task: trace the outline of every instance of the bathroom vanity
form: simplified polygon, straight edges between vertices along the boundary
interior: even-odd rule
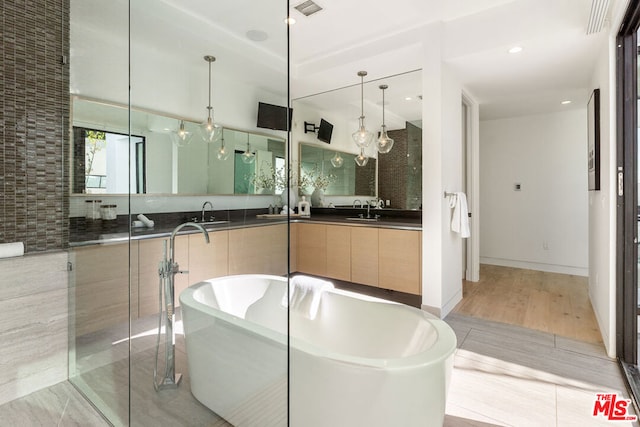
[[[286,275],[287,271],[305,273],[353,283],[417,295],[421,295],[421,226],[419,222],[400,219],[356,223],[346,220],[345,215],[313,215],[309,218],[292,220],[289,232],[286,218],[241,220],[208,226],[210,241],[208,245],[198,231],[186,229],[175,237],[175,259],[182,272],[175,277],[176,297],[190,284],[217,277],[241,274],[259,274]],[[78,336],[137,318],[141,318],[158,312],[158,263],[163,257],[163,242],[168,239],[171,229],[158,229],[134,232],[129,243],[127,233],[86,234],[86,239],[76,238],[70,249],[71,273],[75,297],[76,332]],[[131,262],[131,291],[129,291],[129,262]],[[288,234],[291,243],[288,249]]]

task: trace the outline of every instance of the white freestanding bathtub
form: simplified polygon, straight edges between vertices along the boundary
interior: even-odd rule
[[[446,323],[419,309],[350,292],[333,289],[322,292],[315,317],[291,307],[289,319],[286,304],[287,278],[264,275],[240,275],[218,278],[198,283],[182,292],[180,299],[183,316],[191,391],[199,401],[235,426],[287,426],[287,416],[291,427],[388,426],[418,427],[441,426],[444,418],[446,397],[456,343],[454,332]]]

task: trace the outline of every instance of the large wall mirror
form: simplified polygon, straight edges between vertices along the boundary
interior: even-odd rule
[[[337,176],[326,189],[325,196],[340,195],[375,196],[389,202],[389,207],[401,209],[419,209],[421,205],[422,185],[422,70],[416,70],[379,79],[365,80],[362,87],[358,84],[300,98],[293,100],[293,107],[299,126],[294,131],[294,139],[300,142],[300,175],[316,172]],[[358,151],[351,134],[357,130],[362,101],[366,128],[377,136],[383,122],[382,90],[379,86],[385,86],[384,121],[389,135],[395,141],[390,153],[377,153],[374,142],[365,150],[369,160],[365,167],[357,166],[353,160]],[[330,142],[307,129],[317,125],[323,120],[333,125]],[[333,166],[331,160],[338,152],[345,159],[340,169]]]
[[[302,178],[301,181],[307,183],[301,191],[306,194],[311,194],[315,189],[314,181],[319,182],[326,196],[342,196],[355,195],[376,196],[376,160],[372,159],[363,167],[357,166],[354,160],[355,154],[340,151],[312,144],[300,143],[300,154],[299,173]]]
[[[260,125],[257,120],[260,102],[283,107],[288,103],[287,27],[283,22],[287,12],[274,7],[274,1],[256,2],[242,0],[230,6],[205,7],[198,2],[186,1],[72,0],[70,15],[71,36],[70,93],[72,97],[73,142],[71,193],[206,195],[260,194],[265,191],[257,186],[256,176],[262,171],[276,170],[285,160],[286,132]],[[222,140],[209,144],[198,138],[196,127],[206,119],[210,112],[216,124],[223,128],[223,140],[230,155],[223,159],[219,158]],[[176,144],[171,137],[179,128],[182,120],[186,130],[194,133],[190,144]],[[248,144],[254,156],[252,163],[243,162],[241,156]],[[260,28],[262,37],[258,42],[251,31]],[[253,9],[251,16],[237,13],[247,7]]]
[[[229,194],[259,194],[265,192],[258,179],[275,181],[275,173],[285,167],[285,141],[279,137],[223,127],[221,140],[208,144],[199,135],[196,122],[152,111],[132,108],[130,112],[127,106],[74,97],[72,105],[73,111],[73,143],[72,158],[73,170],[72,193],[101,194],[200,194],[220,195]],[[179,139],[178,133],[182,127],[189,137],[186,141]],[[129,128],[129,117],[131,121],[131,142],[128,136]],[[253,155],[247,159],[246,152]]]

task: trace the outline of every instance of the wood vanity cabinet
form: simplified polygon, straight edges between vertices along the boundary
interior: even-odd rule
[[[326,277],[347,281],[351,281],[351,227],[346,226],[326,225],[326,239],[327,243],[326,258]]]
[[[378,264],[379,268],[378,287],[414,294],[421,294],[421,231],[386,229],[379,229]]]
[[[296,267],[293,271],[346,281],[419,295],[421,294],[421,231],[355,226],[297,223],[297,260]]]
[[[72,304],[75,314],[76,336],[80,336],[120,324],[126,324],[130,319],[129,308],[129,243],[113,243],[87,246],[74,248],[70,253],[72,266],[71,285],[74,298]],[[137,318],[137,271],[138,267],[137,256],[138,242],[131,242],[131,262],[133,291],[130,296],[133,309],[130,317]]]
[[[378,229],[366,227],[351,227],[351,281],[355,283],[364,284],[372,286],[378,286],[378,248],[379,244],[378,237]]]
[[[327,259],[326,261],[327,246],[326,225],[322,224],[299,223],[297,237],[297,271],[304,273],[321,276],[326,276],[327,270]]]
[[[194,284],[201,281],[209,279],[228,275],[229,267],[229,230],[208,232],[210,241],[207,245],[202,233],[189,234],[188,250],[189,256],[189,284]]]
[[[288,264],[288,239],[287,224],[278,224],[266,226],[251,227],[229,230],[229,274],[264,274],[283,275],[287,274]]]

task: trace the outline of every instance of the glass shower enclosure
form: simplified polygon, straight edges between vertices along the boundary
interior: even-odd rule
[[[287,339],[279,343],[283,350],[269,352],[268,372],[261,373],[260,360],[246,367],[245,375],[269,377],[276,366],[280,373],[232,403],[223,417],[216,413],[217,403],[204,402],[190,371],[204,357],[218,358],[218,370],[231,372],[233,361],[217,352],[219,341],[193,340],[194,346],[187,343],[181,298],[206,280],[245,274],[279,276],[286,282],[289,272],[289,223],[256,224],[255,217],[271,205],[282,204],[281,198],[256,185],[259,173],[283,164],[289,167],[290,144],[287,131],[256,128],[258,102],[288,106],[288,33],[286,23],[287,3],[279,0],[229,2],[126,0],[71,0],[72,193],[71,197],[71,239],[69,379],[113,426],[217,425],[245,422],[263,426],[287,425]],[[201,132],[200,125],[209,119],[221,128],[212,139]],[[237,342],[239,356],[261,351]],[[233,394],[234,384],[247,382],[241,375],[229,379],[228,394]],[[233,173],[239,158],[244,173]],[[271,411],[255,410],[266,405]]]

